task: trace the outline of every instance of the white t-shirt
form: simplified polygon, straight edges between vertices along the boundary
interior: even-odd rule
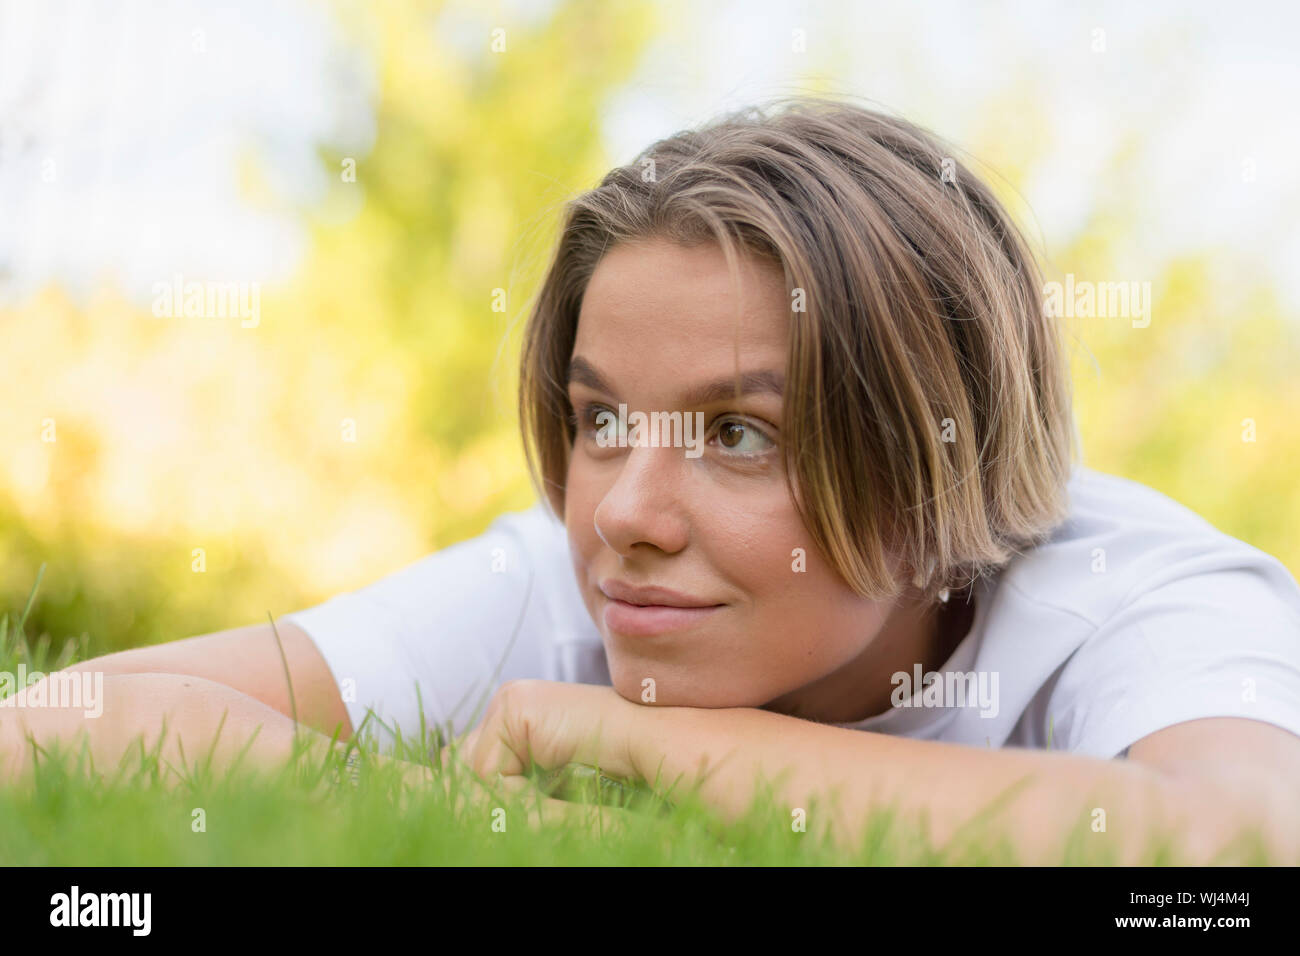
[[[1265,721],[1300,735],[1300,587],[1276,558],[1218,531],[1194,513],[1149,487],[1079,466],[1069,482],[1070,515],[1050,539],[977,584],[975,620],[936,678],[914,673],[895,681],[895,707],[862,721],[837,726],[979,746],[1048,748],[1073,752],[1101,758],[1124,756],[1132,743],[1157,730],[1198,717],[1244,717]],[[418,738],[421,702],[427,724],[467,731],[501,682],[524,677],[610,685],[602,640],[576,588],[564,526],[540,505],[502,515],[480,536],[439,551],[362,589],[288,616],[314,639],[338,684],[355,729],[373,709],[369,724],[386,750],[393,730]]]

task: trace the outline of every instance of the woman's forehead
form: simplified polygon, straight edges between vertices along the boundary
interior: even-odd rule
[[[662,241],[617,247],[603,257],[586,288],[579,315],[574,354],[606,359],[613,353],[630,352],[647,361],[657,358],[698,367],[726,362],[725,370],[734,374],[735,354],[748,354],[747,364],[776,361],[781,368],[789,334],[790,303],[780,266],[752,259],[742,261],[735,277],[717,246],[682,247]]]
[[[712,243],[686,247],[662,239],[617,245],[602,256],[589,281],[583,297],[582,312],[597,312],[602,315],[641,315],[667,305],[703,318],[733,316],[739,304],[742,318],[759,312],[789,314],[790,304],[782,268],[772,261],[742,254],[733,271],[720,246]]]

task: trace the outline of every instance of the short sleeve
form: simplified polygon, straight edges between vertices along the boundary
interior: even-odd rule
[[[1300,735],[1300,591],[1282,564],[1258,551],[1259,559],[1246,565],[1197,573],[1166,581],[1130,601],[1079,647],[1065,664],[1047,702],[1054,729],[1052,747],[1103,758],[1127,755],[1128,748],[1143,737],[1180,722],[1209,717],[1239,717],[1264,721]]]
[[[311,636],[337,683],[355,732],[365,723],[385,751],[391,749],[395,731],[412,740],[419,738],[422,713],[426,727],[440,726],[457,735],[468,729],[501,683],[516,678],[573,679],[564,651],[573,638],[574,601],[580,603],[569,564],[563,526],[539,503],[530,510],[500,515],[482,535],[442,549],[364,588],[336,596],[322,604],[285,616]]]

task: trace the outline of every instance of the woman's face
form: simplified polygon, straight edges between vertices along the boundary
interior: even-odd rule
[[[613,247],[599,262],[584,296],[571,366],[569,396],[577,418],[577,433],[567,477],[565,519],[577,580],[587,607],[603,636],[613,685],[623,697],[639,701],[705,707],[787,705],[814,718],[828,707],[844,710],[843,692],[834,703],[836,677],[865,664],[888,694],[888,675],[867,650],[884,628],[899,632],[898,604],[865,600],[852,591],[814,546],[800,518],[781,462],[782,414],[790,302],[779,265],[746,258],[741,283],[739,328],[727,263],[717,244],[689,248],[655,240]],[[702,454],[687,447],[601,447],[597,432],[617,438],[619,427],[596,417],[605,410],[617,415],[621,402],[632,412],[703,413]],[[667,588],[679,596],[619,592],[619,588]],[[747,392],[733,398],[736,368],[746,377]],[[879,697],[864,690],[859,673],[854,680],[863,700]],[[849,709],[824,719],[858,719]],[[665,608],[665,604],[696,604],[691,610]],[[909,618],[902,627],[911,634],[918,623]]]

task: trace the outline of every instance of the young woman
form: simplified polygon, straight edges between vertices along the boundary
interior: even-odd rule
[[[775,782],[778,799],[852,846],[870,809],[888,805],[926,823],[938,846],[985,812],[1024,862],[1058,862],[1071,834],[1125,862],[1141,858],[1158,835],[1176,831],[1181,860],[1207,863],[1245,831],[1287,863],[1300,858],[1300,589],[1282,565],[1151,489],[1077,465],[1067,369],[1056,321],[1044,314],[1041,276],[1023,238],[994,197],[936,138],[906,122],[844,103],[804,98],[665,139],[573,201],[525,334],[520,399],[522,426],[543,503],[499,518],[486,533],[279,623],[285,661],[266,624],[125,652],[79,666],[111,673],[104,710],[116,723],[98,732],[105,754],[168,713],[180,737],[208,740],[223,712],[234,735],[261,726],[257,747],[270,757],[287,747],[294,707],[301,723],[346,737],[367,718],[386,736],[415,733],[424,717],[464,735],[459,752],[481,777],[582,763],[631,779],[690,786],[727,815],[745,810],[762,781]],[[42,715],[38,733],[56,737],[77,722]],[[15,722],[0,737],[18,754]],[[492,699],[476,724],[475,698]]]

